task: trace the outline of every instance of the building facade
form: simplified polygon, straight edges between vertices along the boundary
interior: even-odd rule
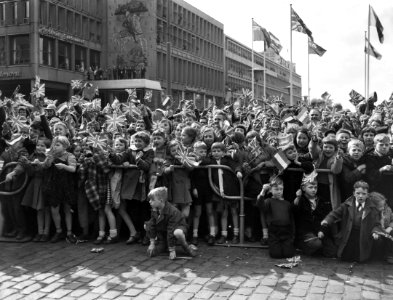
[[[137,90],[139,99],[143,97],[145,89],[153,85],[158,91],[153,92],[150,106],[156,107],[161,105],[162,93],[172,96],[175,107],[180,99],[193,99],[198,108],[206,107],[209,100],[221,105],[230,88],[235,98],[243,88],[251,89],[251,49],[224,35],[224,25],[182,0],[0,0],[0,88],[5,96],[10,96],[18,84],[21,88],[19,92],[28,95],[37,74],[46,85],[46,96],[51,99],[67,100],[73,94],[69,84],[72,79],[92,80],[100,89],[100,95],[104,102],[111,101],[116,97],[123,102],[127,97],[126,88],[141,86]],[[266,56],[266,81],[267,95],[283,95],[284,99],[289,98],[289,65],[279,57]],[[255,71],[255,85],[256,97],[261,97],[263,93],[263,72]],[[294,98],[301,98],[301,77],[294,73],[293,79],[294,89]],[[262,54],[254,53],[255,69],[264,70]]]
[[[290,76],[290,63],[284,60],[283,58],[271,51],[266,51],[266,69],[264,65],[264,53],[253,52],[252,49],[240,43],[229,36],[225,36],[225,58],[226,84],[227,94],[232,96],[232,99],[235,99],[242,95],[242,89],[247,89],[252,90],[252,52],[254,55],[254,96],[258,99],[262,99],[264,94],[264,71],[266,75],[266,97],[275,96],[282,97],[283,101],[289,104],[290,100],[289,92]],[[292,65],[293,70],[292,79],[294,104],[302,100],[301,93],[301,77],[295,71],[295,65]]]
[[[35,75],[39,75],[41,79],[46,85],[46,94],[48,98],[57,99],[63,101],[68,99],[71,93],[70,84],[71,79],[83,79],[96,68],[100,66],[102,35],[102,8],[103,0],[65,0],[61,1],[45,0],[32,0],[4,1],[0,0],[0,88],[6,96],[10,96],[17,85],[19,85],[21,94],[29,95],[31,87],[34,82]]]

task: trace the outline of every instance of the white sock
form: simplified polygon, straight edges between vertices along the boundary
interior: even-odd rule
[[[227,237],[227,231],[221,231],[221,235]]]
[[[214,237],[216,236],[216,231],[214,226],[213,226],[211,227],[210,228],[210,235]]]
[[[112,229],[114,230],[109,230],[110,237],[113,238],[117,236],[117,229]]]
[[[193,237],[198,237],[198,229],[193,229]]]
[[[99,237],[104,237],[105,235],[105,231],[99,231]]]
[[[263,228],[262,232],[263,230],[263,238],[268,238],[268,229],[267,228]]]
[[[233,232],[235,236],[239,236],[239,228],[234,228]]]

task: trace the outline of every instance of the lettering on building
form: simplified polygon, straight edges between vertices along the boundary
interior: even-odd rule
[[[73,36],[69,34],[63,33],[55,30],[51,28],[46,27],[42,27],[39,29],[39,33],[42,35],[48,36],[54,38],[64,41],[72,42],[80,44],[84,44],[85,42],[83,39]]]
[[[11,72],[6,72],[0,71],[0,78],[8,78],[19,77],[21,76],[21,72],[17,71]]]

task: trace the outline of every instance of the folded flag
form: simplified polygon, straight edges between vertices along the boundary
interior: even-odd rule
[[[272,161],[279,171],[280,173],[286,169],[289,166],[290,162],[283,151],[280,150],[273,156]]]
[[[355,106],[357,106],[361,101],[365,100],[365,97],[364,97],[360,94],[354,90],[350,90],[352,91],[349,94],[349,95],[351,99],[349,101]]]
[[[326,50],[321,47],[314,42],[309,39],[308,44],[308,53],[311,54],[316,54],[320,56],[320,57],[323,56],[326,51]]]
[[[293,31],[297,31],[308,35],[312,42],[313,40],[312,33],[308,27],[307,27],[303,21],[299,16],[294,10],[295,9],[291,8],[291,23],[292,29]]]
[[[384,37],[383,32],[384,28],[381,23],[373,8],[370,5],[369,8],[369,25],[372,26],[376,27],[380,43],[383,43],[384,41]]]
[[[368,40],[366,37],[366,43],[368,43],[369,47],[365,46],[365,53],[366,53],[374,57],[379,60],[383,57],[382,56],[373,46]]]

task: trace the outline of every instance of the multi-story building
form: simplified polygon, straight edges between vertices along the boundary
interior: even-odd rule
[[[155,107],[160,105],[161,97],[161,89],[175,100],[175,104],[180,99],[193,99],[198,107],[206,106],[209,100],[214,100],[222,104],[228,88],[237,93],[242,88],[251,88],[251,49],[224,35],[224,25],[182,0],[0,0],[0,88],[5,96],[11,95],[17,85],[21,86],[20,92],[28,95],[37,74],[46,85],[47,98],[63,100],[69,99],[72,93],[69,82],[73,79],[91,80],[100,88],[100,95],[104,102],[109,101],[116,97],[122,101],[127,98],[126,88],[137,87],[138,97],[143,97],[145,89],[159,90],[153,93],[151,106]],[[279,58],[266,57],[266,82],[268,95],[283,95],[287,99],[289,80],[289,64]],[[255,89],[257,98],[262,95],[263,85],[262,72],[255,71]],[[301,90],[300,75],[294,74],[294,96],[300,97]],[[256,69],[264,70],[262,54],[254,53]]]
[[[286,61],[281,57],[268,49],[266,52],[266,69],[264,65],[264,53],[253,52],[252,49],[240,43],[229,36],[225,36],[225,59],[226,81],[226,89],[232,91],[232,99],[242,95],[242,88],[252,90],[252,53],[254,53],[254,97],[261,99],[264,94],[264,71],[266,75],[266,97],[273,96],[282,96],[282,100],[288,104],[290,100],[289,92],[290,76],[290,63]],[[301,77],[295,71],[295,65],[293,64],[293,70],[292,79],[294,104],[301,100]]]
[[[65,0],[61,1],[47,0],[0,0],[0,88],[6,96],[10,96],[17,85],[20,85],[20,92],[29,95],[30,89],[34,81],[35,75],[39,75],[46,86],[46,95],[50,98],[65,100],[70,96],[70,80],[75,79],[84,79],[90,67],[100,66],[102,35],[102,8],[103,0]]]

